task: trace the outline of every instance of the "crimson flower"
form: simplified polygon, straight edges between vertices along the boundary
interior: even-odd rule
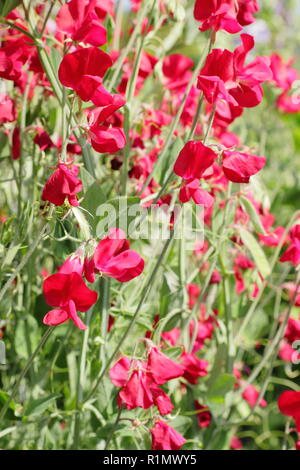
[[[214,198],[205,190],[199,187],[199,179],[192,179],[194,180],[187,181],[185,185],[180,189],[179,198],[182,203],[186,203],[192,198],[196,205],[202,205],[206,208],[210,208],[214,203]]]
[[[126,144],[126,137],[123,130],[118,127],[111,127],[109,124],[105,125],[107,120],[120,108],[125,104],[124,98],[117,94],[111,96],[112,100],[111,103],[105,106],[95,108],[88,112],[88,117],[93,121],[89,129],[92,147],[97,151],[101,153],[108,153],[112,154],[122,149]]]
[[[281,262],[290,262],[295,266],[297,266],[300,262],[300,224],[297,224],[290,230],[289,235],[291,242],[290,246],[287,249],[282,255],[280,259]]]
[[[184,445],[186,441],[182,435],[178,433],[175,429],[170,426],[164,421],[158,420],[150,431],[152,436],[152,450],[178,450]]]
[[[144,268],[144,261],[139,254],[132,250],[130,250],[130,242],[125,238],[125,234],[122,229],[111,228],[108,236],[101,240],[96,248],[93,257],[85,260],[85,273],[86,279],[90,282],[94,282],[94,274],[100,272],[121,282],[126,282],[140,275]]]
[[[73,0],[61,6],[56,18],[56,23],[58,30],[68,34],[72,39],[74,41],[78,41],[95,46],[100,46],[106,43],[107,39],[106,30],[100,22],[99,18],[95,10],[96,0]]]
[[[68,274],[58,273],[52,275],[45,280],[43,286],[43,290],[46,302],[53,307],[57,307],[55,309],[48,312],[43,319],[44,324],[54,326],[65,322],[69,319],[71,319],[77,327],[83,330],[87,328],[77,314],[77,310],[84,312],[88,310],[96,303],[98,295],[97,292],[90,290],[85,284],[81,276],[76,272],[72,272]]]
[[[171,412],[173,408],[171,401],[167,394],[161,389],[157,385],[149,373],[147,363],[137,360],[130,361],[130,359],[126,357],[122,357],[111,369],[109,373],[111,381],[115,386],[122,387],[118,396],[118,402],[119,408],[123,403],[127,409],[132,409],[139,407],[147,409],[154,405],[157,407],[162,416]]]
[[[194,18],[202,23],[200,30],[205,31],[211,29],[215,31],[224,30],[232,34],[241,31],[242,27],[238,22],[236,17],[237,11],[234,0],[196,0],[194,8]]]
[[[180,152],[175,163],[174,168],[174,173],[180,176],[184,179],[189,180],[199,179],[203,174],[214,162],[217,156],[209,147],[205,146],[202,142],[198,141],[189,141],[183,148]]]
[[[222,168],[227,179],[230,181],[238,183],[249,183],[250,177],[257,173],[264,167],[266,162],[266,158],[262,156],[253,155],[237,152],[228,151],[224,151],[223,154]]]
[[[193,384],[197,384],[199,378],[207,375],[208,360],[201,360],[194,355],[196,354],[190,354],[184,352],[180,358],[181,363],[185,368],[183,376],[189,383]]]
[[[61,83],[66,87],[73,89],[84,102],[91,101],[97,106],[106,106],[112,102],[112,97],[102,84],[102,79],[104,76],[107,69],[111,67],[112,61],[109,55],[96,47],[80,48],[74,52],[65,55],[60,65],[58,73]]]
[[[300,391],[284,391],[278,399],[278,406],[281,413],[287,416],[293,417],[295,421],[297,431],[300,432]]]
[[[60,206],[64,204],[66,198],[68,198],[69,202],[72,206],[78,206],[79,204],[75,194],[79,193],[82,189],[82,182],[77,176],[79,172],[79,168],[75,165],[69,165],[60,163],[54,173],[53,173],[45,184],[42,195],[42,200],[51,202],[57,206]]]
[[[21,154],[21,145],[20,132],[20,128],[19,126],[15,126],[12,136],[12,156],[13,160],[16,160],[20,158]]]
[[[170,359],[153,345],[150,348],[148,355],[148,368],[150,375],[156,384],[161,385],[170,380],[181,376],[185,373],[185,369],[182,365],[178,364]]]
[[[273,75],[270,65],[270,59],[266,57],[258,57],[246,66],[245,63],[246,57],[248,53],[254,46],[254,39],[251,35],[245,34],[241,34],[242,44],[233,52],[228,50],[214,49],[207,57],[205,64],[198,77],[198,88],[202,90],[206,98],[209,103],[215,103],[219,100],[224,100],[236,106],[247,107],[252,107],[256,106],[261,102],[263,95],[261,84],[272,79]]]

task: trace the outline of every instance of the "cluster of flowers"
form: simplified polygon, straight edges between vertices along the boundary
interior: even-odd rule
[[[162,416],[169,414],[173,410],[173,405],[169,397],[160,386],[173,379],[181,377],[193,384],[197,383],[198,378],[207,374],[206,368],[208,364],[207,361],[202,361],[191,354],[183,353],[180,358],[178,363],[170,359],[163,353],[148,339],[146,339],[147,351],[147,361],[142,361],[125,357],[121,357],[118,362],[114,365],[110,371],[110,377],[113,384],[121,389],[118,396],[118,403],[119,407],[124,406],[129,410],[139,407],[147,409],[155,405]],[[160,418],[156,416],[154,426],[151,430],[152,438],[152,449],[159,450],[177,450],[185,443],[185,439],[176,431]]]
[[[46,314],[44,318],[44,323],[53,326],[63,323],[71,319],[78,328],[83,329],[87,328],[78,315],[76,311],[85,312],[88,310],[96,303],[98,296],[97,292],[93,291],[86,286],[82,276],[89,282],[95,282],[95,274],[111,277],[121,282],[126,282],[140,275],[144,268],[144,261],[137,252],[130,249],[130,243],[125,237],[124,232],[120,229],[111,229],[109,235],[101,240],[98,244],[89,245],[86,250],[90,254],[85,256],[85,250],[81,248],[67,259],[59,269],[57,273],[50,276],[45,279],[43,285],[43,289],[46,302],[51,306],[56,308]]]

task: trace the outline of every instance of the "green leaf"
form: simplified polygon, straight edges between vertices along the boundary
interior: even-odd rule
[[[240,235],[243,242],[250,252],[255,262],[257,268],[263,277],[265,278],[269,276],[271,272],[270,266],[264,252],[252,234],[246,230],[240,227]]]
[[[83,189],[85,193],[86,193],[96,180],[95,179],[83,166],[80,170],[80,177],[83,185]],[[86,195],[85,196],[86,198]]]
[[[54,393],[52,394],[51,394],[47,397],[35,400],[33,400],[29,403],[24,412],[25,417],[26,416],[30,416],[36,414],[42,414],[57,398],[61,396],[62,395],[58,393]]]
[[[18,6],[20,3],[21,5],[21,0],[5,0],[4,3],[2,2],[4,1],[0,2],[4,4],[2,4],[0,8],[1,8],[1,16],[5,17],[6,15],[7,17],[8,13]]]
[[[16,405],[14,401],[12,400],[8,408],[6,415],[7,418],[13,420],[11,419],[15,419],[16,417],[14,412],[16,408]],[[2,391],[0,391],[0,401],[1,409],[9,399],[10,397],[10,395]]]
[[[236,380],[234,376],[226,373],[225,374],[219,375],[213,383],[209,388],[207,394],[207,401],[213,404],[223,404],[225,401],[225,397],[228,392],[232,391],[234,384]]]
[[[6,265],[10,265],[13,261],[21,245],[20,244],[10,247],[6,252],[5,257],[2,264],[2,267]]]
[[[240,200],[245,211],[249,216],[254,227],[257,232],[265,235],[266,233],[262,224],[260,218],[251,201],[247,198],[241,195]]]

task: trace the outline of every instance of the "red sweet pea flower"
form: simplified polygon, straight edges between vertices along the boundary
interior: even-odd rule
[[[147,409],[153,405],[154,403],[150,387],[151,382],[146,372],[146,363],[139,361],[133,361],[133,370],[128,380],[119,392],[118,401],[120,407],[123,402],[128,410],[133,409],[137,407],[141,407]]]
[[[148,369],[148,363],[136,360],[130,361],[127,357],[122,357],[111,369],[109,373],[112,383],[117,386],[122,388],[118,396],[118,402],[119,408],[123,403],[127,409],[132,409],[139,407],[147,409],[153,405],[157,406],[158,410],[162,416],[171,412],[173,408],[171,401],[167,394],[154,383]]]
[[[126,144],[126,136],[121,128],[115,127],[105,126],[105,122],[120,108],[125,105],[125,100],[119,95],[111,95],[112,100],[111,103],[105,106],[96,108],[88,112],[88,117],[92,122],[89,131],[91,138],[91,143],[94,149],[101,153],[108,153],[112,154],[122,149]]]
[[[170,359],[164,354],[157,349],[153,344],[150,348],[148,355],[148,369],[149,373],[153,380],[156,384],[161,385],[170,380],[179,377],[183,375],[185,371],[185,367],[181,365],[176,363]]]
[[[233,182],[240,183],[249,183],[250,177],[257,173],[264,167],[266,162],[266,158],[262,156],[253,155],[237,152],[227,151],[223,151],[223,159],[222,166],[224,173],[228,180]]]
[[[115,153],[124,148],[126,144],[126,137],[123,130],[121,128],[109,127],[109,128],[101,126],[99,127],[93,126],[90,128],[91,138],[91,142],[92,146],[97,152],[102,153],[107,153],[111,154]]]
[[[252,36],[247,34],[241,34],[242,44],[233,52],[228,50],[214,49],[207,57],[206,62],[199,75],[198,80],[198,88],[202,90],[206,98],[209,103],[214,103],[220,100],[224,100],[236,106],[247,107],[252,107],[256,106],[261,102],[263,95],[263,91],[261,87],[261,83],[271,80],[273,76],[270,66],[270,59],[266,57],[258,57],[253,61],[247,65],[244,64],[248,53],[254,46],[254,40]]]
[[[287,326],[284,335],[288,342],[292,344],[294,341],[299,340],[300,340],[300,322],[293,318],[289,318]]]
[[[210,208],[214,203],[214,198],[208,192],[203,189],[199,187],[199,182],[198,178],[193,180],[189,181],[180,189],[179,198],[182,203],[186,203],[192,198],[196,205],[202,205],[207,208]]]
[[[114,15],[114,10],[115,4],[114,0],[96,0],[96,4],[95,11],[99,18],[103,20],[107,15],[108,14],[113,17]]]
[[[161,420],[158,420],[150,431],[152,436],[152,450],[178,450],[184,445],[186,441],[181,434],[179,434],[176,430],[171,427],[165,422]]]
[[[111,67],[112,63],[110,56],[101,50],[95,47],[81,48],[72,53],[66,55],[61,62],[58,73],[61,83],[65,86],[74,90],[84,102],[91,101],[97,106],[105,106],[111,103],[113,99],[109,92],[104,87],[102,84],[102,80],[108,68]]]
[[[33,140],[35,144],[39,146],[42,151],[55,147],[55,146],[50,137],[48,133],[42,128],[37,128],[37,133]]]
[[[296,425],[297,431],[300,432],[300,392],[292,391],[284,391],[278,399],[278,406],[281,413],[287,416],[293,417],[295,421]]]
[[[96,0],[72,0],[69,2],[61,6],[56,18],[56,22],[58,30],[68,34],[72,39],[74,41],[84,42],[93,46],[100,46],[106,43],[107,39],[106,30],[102,25],[95,11]]]
[[[14,37],[11,39],[6,41],[0,49],[0,78],[16,81],[21,77],[22,73],[22,69],[24,65],[28,60],[34,51],[34,44],[30,43],[30,39],[25,35],[21,35],[16,40]]]
[[[183,376],[189,383],[193,384],[197,384],[199,377],[207,376],[207,368],[209,364],[207,360],[201,360],[193,354],[183,353],[180,358],[180,361],[183,365],[185,369]]]
[[[45,184],[42,195],[42,200],[51,202],[57,206],[60,206],[64,204],[66,198],[68,198],[69,202],[73,206],[78,206],[79,204],[77,199],[76,194],[82,191],[82,182],[77,176],[79,172],[79,168],[75,165],[68,165],[61,163],[58,166],[58,167]]]
[[[238,22],[236,18],[237,11],[235,1],[233,0],[196,0],[194,11],[194,16],[196,20],[202,22],[202,26],[200,28],[201,31],[205,31],[209,29],[213,29],[215,31],[224,30],[230,33],[235,33],[239,32],[242,28]]]
[[[254,22],[255,18],[254,19],[253,14],[257,13],[259,10],[259,6],[257,2],[257,0],[238,0],[238,6],[237,19],[240,25],[245,26],[250,24]]]
[[[189,141],[183,148],[180,152],[175,163],[174,168],[174,173],[180,176],[184,179],[189,180],[199,179],[203,174],[214,162],[217,156],[209,147],[205,146],[202,142],[198,141]]]
[[[100,272],[121,282],[127,282],[135,277],[139,276],[142,272],[144,268],[144,261],[139,254],[134,251],[129,249],[130,245],[129,241],[125,239],[125,234],[122,229],[111,228],[108,236],[101,240],[95,250],[93,257],[85,260],[85,276],[89,282],[94,282],[94,273]]]
[[[44,318],[43,323],[49,325],[58,325],[70,319],[73,321],[78,328],[83,329],[87,328],[77,314],[77,310],[85,312],[91,308],[97,301],[98,294],[87,287],[81,277],[77,272],[72,272],[69,274],[55,273],[44,281],[43,289],[46,302],[50,305],[57,308],[47,313]]]
[[[295,266],[297,266],[300,262],[300,224],[298,224],[291,228],[289,235],[291,242],[290,246],[287,249],[282,255],[280,259],[281,262],[290,262]]]
[[[166,78],[166,87],[172,91],[177,92],[185,88],[190,80],[192,74],[191,70],[194,64],[193,60],[183,55],[179,54],[174,54],[169,56],[164,59],[162,69],[163,73]]]

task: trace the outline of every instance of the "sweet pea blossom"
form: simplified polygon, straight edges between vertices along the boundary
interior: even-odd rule
[[[125,238],[125,234],[123,230],[114,228],[111,228],[108,236],[102,239],[97,246],[92,257],[85,260],[85,273],[86,279],[90,282],[94,282],[95,277],[95,273],[101,273],[109,277],[111,277],[121,282],[127,282],[141,274],[144,268],[144,261],[138,253],[130,249],[130,242]]]
[[[108,68],[112,67],[112,60],[109,55],[96,47],[79,48],[74,52],[65,55],[59,67],[58,74],[60,82],[66,87],[74,90],[84,102],[91,101],[97,106],[105,106],[109,104],[113,101],[112,95],[105,89],[102,83],[102,80]]]
[[[77,177],[79,172],[79,168],[75,165],[71,164],[59,163],[56,169],[45,184],[42,194],[42,200],[51,202],[57,206],[60,206],[64,204],[66,197],[72,206],[78,206],[79,203],[76,197],[76,194],[82,191],[82,184],[81,180]]]
[[[227,50],[215,49],[207,56],[206,61],[198,77],[198,88],[203,91],[205,97],[210,104],[215,103],[219,100],[223,100],[236,106],[247,107],[255,107],[262,101],[263,93],[261,85],[263,82],[271,80],[273,76],[272,70],[270,68],[270,59],[267,57],[257,57],[253,61],[246,65],[245,64],[246,57],[248,53],[254,46],[254,38],[248,34],[241,34],[242,45],[236,48],[234,52]]]
[[[85,312],[90,309],[92,305],[96,303],[98,295],[97,292],[90,290],[85,284],[82,277],[75,271],[68,274],[56,273],[45,279],[43,286],[44,297],[48,305],[56,308],[48,312],[45,316],[43,322],[48,325],[54,326],[65,322],[70,319],[71,319],[78,328],[83,330],[87,328],[78,315],[76,311]]]
[[[178,433],[175,429],[168,425],[165,421],[157,420],[154,426],[150,431],[152,436],[152,450],[179,450],[183,446],[186,441],[182,435]]]
[[[300,432],[300,391],[285,391],[278,397],[278,406],[281,413],[287,416],[292,417],[295,421],[297,431]]]
[[[62,5],[58,12],[56,19],[56,23],[58,30],[65,33],[75,41],[84,42],[85,44],[89,44],[93,46],[101,46],[106,43],[107,39],[106,29],[104,27],[101,23],[95,9],[97,0],[71,0],[71,1]]]

